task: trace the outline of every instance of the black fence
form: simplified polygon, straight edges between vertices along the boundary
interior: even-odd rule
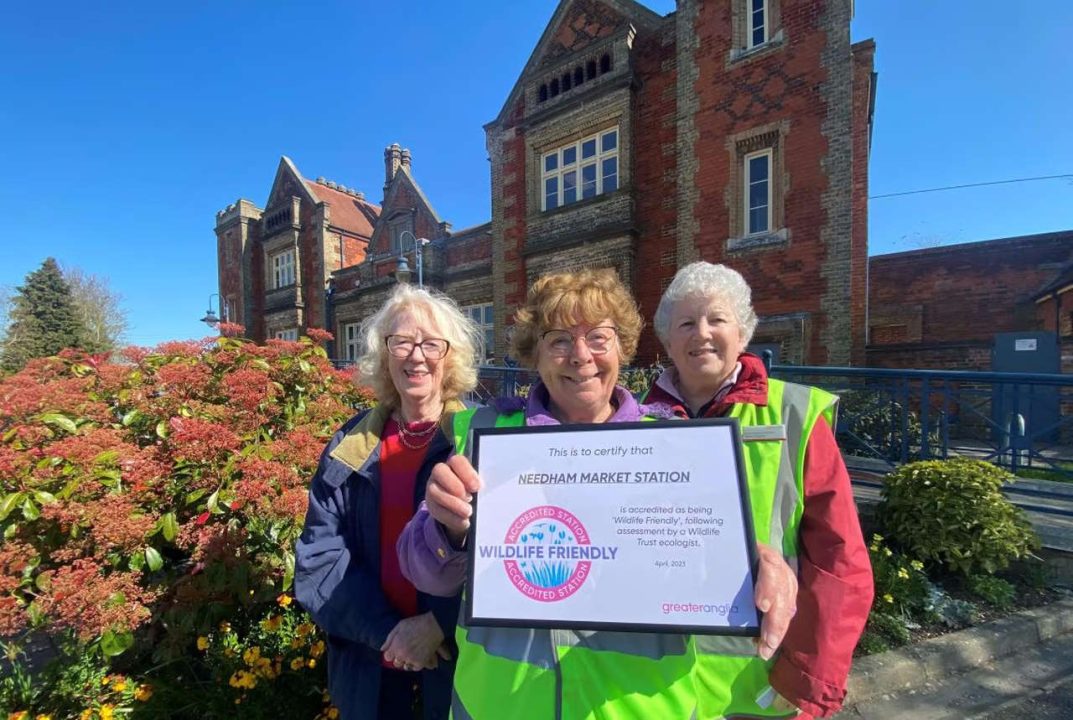
[[[1073,479],[1073,375],[849,368],[774,365],[769,369],[772,376],[783,380],[817,386],[840,396],[836,435],[849,464],[881,472],[911,460],[972,456],[1007,467],[1021,477],[1060,480]],[[477,401],[526,393],[537,374],[522,367],[480,366],[478,387],[470,398]]]
[[[837,430],[840,445],[847,457],[893,465],[919,459],[946,458],[956,455],[975,457],[1007,467],[1023,478],[1073,479],[1073,377],[1064,375],[984,372],[772,366],[772,377],[821,387],[841,396]]]

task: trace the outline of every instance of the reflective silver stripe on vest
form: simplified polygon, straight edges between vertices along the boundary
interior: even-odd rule
[[[564,635],[569,635],[565,643],[599,651],[617,652],[657,660],[667,656],[687,654],[689,637],[677,634],[657,634],[578,630],[580,631],[559,631]]]
[[[553,667],[557,660],[555,648],[576,646],[598,651],[616,652],[656,660],[669,656],[685,655],[688,651],[688,637],[680,634],[655,634],[604,631],[529,629],[482,627],[466,627],[466,641],[482,646],[485,652],[491,655],[540,667],[546,669]]]
[[[481,646],[487,654],[518,662],[522,662],[546,669],[551,668],[558,662],[550,630],[544,629],[484,627],[463,627],[468,642]],[[461,617],[458,625],[462,626]]]
[[[755,656],[757,652],[756,641],[748,637],[736,637],[701,635],[696,635],[695,640],[697,650],[704,654],[718,654],[736,656]]]
[[[472,716],[464,706],[460,698],[459,697],[456,689],[452,688],[451,713],[451,720],[474,720]]]
[[[484,406],[479,408],[474,412],[465,441],[465,455],[468,459],[472,459],[473,437],[473,430],[476,429],[490,428],[495,427],[498,416],[498,413],[494,407],[488,406]]]
[[[786,429],[786,442],[782,443],[782,449],[771,514],[769,545],[782,552],[785,528],[792,523],[800,496],[796,475],[797,460],[800,456],[803,430],[807,415],[811,391],[809,387],[790,383],[783,383],[783,392],[780,421]],[[756,656],[756,643],[752,638],[697,635],[696,642],[698,652],[736,656]],[[798,568],[797,558],[783,556],[796,574]]]
[[[800,491],[797,481],[796,472],[802,449],[802,435],[808,411],[811,389],[805,386],[784,382],[781,412],[781,420],[787,432],[787,438],[780,463],[771,513],[771,522],[769,540],[771,546],[782,551],[786,527],[792,523],[800,497]],[[797,557],[786,557],[787,561],[796,572],[798,568]]]

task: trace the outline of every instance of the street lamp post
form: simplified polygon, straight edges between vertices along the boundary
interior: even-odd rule
[[[212,293],[209,297],[209,307],[206,313],[205,317],[201,318],[201,322],[205,323],[211,327],[217,326],[221,321],[217,316],[213,309],[212,301],[214,297],[219,301],[220,297],[218,293]],[[221,319],[225,322],[229,321],[226,316]],[[220,312],[223,314],[222,307]]]
[[[397,279],[401,282],[408,282],[410,275],[410,271],[408,262],[404,254],[404,245],[403,241],[407,235],[411,238],[414,246],[416,265],[418,280],[418,286],[423,289],[423,247],[430,242],[428,239],[415,236],[410,230],[402,230],[399,235],[400,247],[395,274]]]

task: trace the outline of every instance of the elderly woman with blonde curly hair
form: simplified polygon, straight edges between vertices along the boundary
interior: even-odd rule
[[[441,718],[447,715],[454,666],[454,630],[459,608],[459,596],[437,597],[418,591],[401,573],[395,549],[396,539],[424,497],[430,470],[453,451],[450,429],[454,414],[463,409],[460,397],[476,385],[476,370],[473,362],[477,331],[449,298],[401,284],[378,312],[365,322],[362,331],[363,353],[358,363],[360,381],[372,387],[379,404],[346,422],[327,445],[310,488],[308,514],[296,550],[295,591],[298,599],[328,636],[328,672],[330,696],[344,718]]]
[[[551,718],[595,720],[602,718],[687,718],[695,716],[696,700],[692,672],[694,660],[693,640],[689,635],[512,628],[465,627],[460,622],[457,633],[459,653],[452,704],[453,718]],[[503,401],[494,408],[467,411],[456,417],[455,436],[462,453],[469,428],[493,424],[498,427],[612,423],[642,420],[646,415],[629,391],[618,384],[619,369],[634,357],[643,323],[631,294],[611,269],[549,274],[532,283],[525,304],[516,311],[512,349],[517,357],[540,375],[525,400]],[[459,453],[433,469],[424,506],[406,528],[398,542],[401,567],[417,588],[436,595],[457,594],[465,579],[467,559],[463,547],[480,478],[466,457]],[[755,595],[768,613],[764,637],[774,645],[761,651],[767,656],[778,642],[792,612],[793,575],[777,554],[765,548],[761,553],[761,580]]]

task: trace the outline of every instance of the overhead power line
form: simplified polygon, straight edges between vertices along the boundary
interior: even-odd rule
[[[944,191],[967,188],[1037,181],[1059,179],[1073,179],[1073,174],[1060,174],[1062,175],[1041,176],[975,183],[899,192],[869,196],[869,199],[878,199],[910,195]]]

